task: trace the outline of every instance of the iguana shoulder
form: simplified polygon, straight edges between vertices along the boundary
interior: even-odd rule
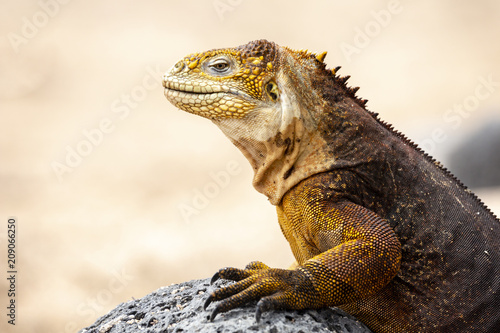
[[[324,55],[292,50],[261,39],[236,48],[220,49],[189,55],[177,63],[164,77],[165,94],[169,101],[181,109],[211,119],[246,156],[254,170],[253,186],[276,206],[280,225],[298,263],[297,268],[288,270],[271,268],[259,262],[253,262],[244,269],[226,268],[219,271],[214,278],[232,279],[237,282],[210,295],[206,305],[219,300],[211,317],[258,298],[257,319],[265,311],[275,309],[296,309],[339,306],[358,317],[376,332],[451,332],[455,331],[498,332],[500,324],[500,221],[468,190],[442,166],[365,108],[366,101],[356,97],[357,88],[346,87],[347,77],[338,76],[337,69],[326,69]]]

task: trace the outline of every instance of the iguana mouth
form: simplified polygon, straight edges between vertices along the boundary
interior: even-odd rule
[[[210,85],[203,83],[198,85],[181,82],[166,75],[163,80],[164,94],[168,100],[179,108],[185,111],[209,118],[227,117],[240,118],[253,106],[252,98],[247,94],[236,89],[224,85],[216,84]]]
[[[211,86],[207,89],[206,87],[200,87],[199,86],[197,90],[193,85],[188,85],[176,82],[164,80],[162,85],[166,88],[164,92],[166,97],[170,100],[174,100],[178,103],[180,102],[185,105],[193,105],[197,104],[204,105],[210,104],[216,102],[222,98],[223,96],[229,94],[221,89],[214,90]]]
[[[206,85],[205,86],[188,84],[182,83],[175,81],[168,80],[168,77],[163,79],[163,87],[167,90],[169,90],[181,92],[193,94],[201,94],[199,95],[223,92],[223,88],[216,86],[215,87]]]
[[[163,87],[167,90],[177,91],[188,94],[199,95],[210,95],[216,93],[226,93],[231,94],[242,97],[246,99],[252,99],[249,95],[239,90],[223,85],[216,84],[212,85],[208,85],[204,83],[200,83],[199,85],[188,84],[180,82],[174,81],[169,80],[169,77],[164,77],[163,83]]]
[[[213,104],[217,102],[221,99],[226,95],[229,94],[224,92],[206,93],[202,93],[190,92],[182,90],[178,90],[169,88],[165,88],[164,95],[171,101],[175,101],[177,105],[182,104],[186,106],[191,105],[196,106],[194,105],[200,104],[200,106]]]

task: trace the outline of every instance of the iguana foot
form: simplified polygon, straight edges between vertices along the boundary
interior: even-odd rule
[[[225,279],[237,282],[230,285],[219,289],[210,294],[204,305],[205,310],[213,301],[220,301],[216,306],[210,316],[210,321],[213,321],[217,314],[239,307],[249,302],[260,299],[257,305],[256,312],[256,319],[258,323],[263,312],[272,310],[283,309],[293,309],[314,308],[321,307],[320,298],[317,293],[306,270],[302,267],[292,270],[270,268],[270,267],[260,262],[252,262],[243,269],[231,268],[224,268],[218,271],[212,279],[212,283],[219,279]]]

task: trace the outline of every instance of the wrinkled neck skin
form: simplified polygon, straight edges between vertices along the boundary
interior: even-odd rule
[[[301,181],[315,174],[329,170],[334,162],[334,155],[328,152],[328,148],[318,129],[322,105],[308,103],[308,101],[321,101],[321,96],[305,96],[304,94],[315,94],[309,89],[305,91],[295,91],[292,87],[311,87],[311,83],[308,78],[292,72],[290,68],[283,67],[277,74],[276,80],[280,91],[280,103],[254,109],[242,119],[214,119],[213,121],[224,133],[242,152],[249,161],[254,171],[253,186],[260,192],[267,196],[273,205],[278,205],[285,193]]]

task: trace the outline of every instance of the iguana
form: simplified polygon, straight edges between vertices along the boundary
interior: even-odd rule
[[[243,153],[254,169],[253,186],[276,206],[279,223],[297,261],[296,266],[288,269],[271,268],[260,262],[252,262],[245,269],[223,268],[215,274],[213,280],[228,279],[236,282],[210,294],[204,307],[218,300],[210,317],[258,299],[256,314],[257,321],[263,312],[276,309],[302,309],[338,306],[359,319],[375,332],[500,332],[500,222],[479,199],[439,163],[365,107],[366,101],[356,97],[357,88],[347,87],[347,78],[337,75],[339,67],[327,70],[324,60],[326,53],[315,54],[307,51],[296,51],[265,40],[259,40],[234,48],[217,49],[189,55],[178,62],[164,76],[165,95],[172,104],[183,110],[212,120]]]

